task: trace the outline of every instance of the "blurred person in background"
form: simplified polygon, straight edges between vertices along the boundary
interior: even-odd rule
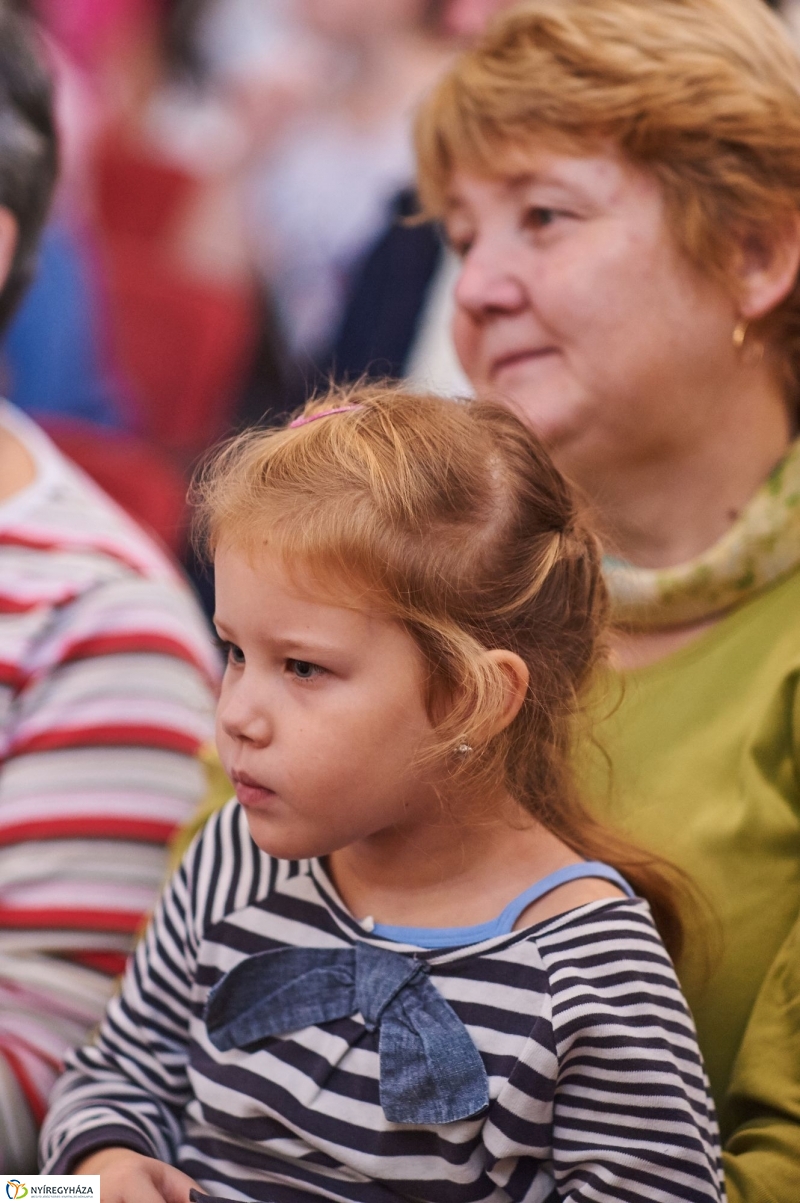
[[[91,210],[108,283],[110,328],[115,353],[129,389],[137,428],[185,470],[195,457],[227,430],[242,377],[252,351],[255,317],[254,278],[244,240],[240,200],[241,176],[249,151],[249,132],[235,102],[209,79],[197,45],[197,31],[209,5],[191,0],[128,0],[113,34],[95,52],[94,75],[108,110],[91,156],[89,182]],[[87,22],[85,40],[93,37],[93,23]]]
[[[9,389],[22,408],[44,423],[54,440],[119,502],[193,567],[185,541],[186,479],[196,457],[240,420],[240,395],[252,374],[257,412],[281,406],[289,365],[246,236],[243,199],[251,163],[296,111],[313,73],[306,52],[286,23],[290,0],[73,0],[15,0],[15,6],[36,15],[46,32],[46,49],[54,71],[63,167],[54,212],[45,234],[38,277],[3,342],[3,362]],[[196,580],[211,608],[207,579]]]
[[[5,0],[15,10],[40,23],[48,65],[54,84],[60,155],[60,175],[56,197],[40,244],[36,277],[3,337],[2,354],[7,397],[39,421],[77,423],[103,431],[131,429],[134,424],[123,380],[114,365],[107,324],[103,274],[88,201],[88,175],[92,145],[104,120],[104,104],[91,76],[89,57],[77,34],[86,4],[57,5],[50,0]],[[110,0],[102,11],[94,7],[95,42],[101,40],[125,6],[124,0]],[[40,353],[45,342],[49,354]]]
[[[514,0],[446,0],[443,15],[443,23],[449,34],[467,41],[476,38],[482,33],[488,21],[503,8],[508,7]]]
[[[468,395],[472,389],[457,359],[451,333],[454,305],[453,291],[458,270],[458,259],[448,250],[435,223],[419,222],[418,201],[413,187],[403,187],[385,212],[384,221],[346,280],[338,318],[326,354],[318,356],[323,373],[342,381],[366,377],[403,379],[408,386],[449,396]],[[444,0],[431,12],[441,44],[452,48],[475,39],[493,14],[508,6],[514,0]]]
[[[6,401],[0,405],[0,1167],[9,1172],[35,1171],[37,1129],[66,1048],[82,1040],[101,1015],[143,917],[154,902],[165,868],[165,846],[173,830],[193,813],[205,785],[196,751],[210,737],[217,664],[205,624],[185,583],[157,546],[57,450],[41,430]],[[56,175],[56,141],[49,82],[36,56],[32,31],[11,9],[0,7],[0,326],[7,324],[33,272],[34,258]]]
[[[468,396],[472,389],[456,356],[451,333],[454,310],[454,287],[458,269],[458,258],[447,248],[435,223],[419,221],[419,207],[415,189],[405,186],[395,197],[383,225],[357,263],[347,283],[338,320],[321,366],[326,373],[340,381],[387,377],[404,380],[408,386],[448,396]],[[477,36],[493,13],[509,5],[513,0],[442,0],[436,13],[438,37],[453,46],[469,42]]]
[[[603,751],[580,766],[586,792],[605,819],[689,872],[705,892],[721,926],[721,950],[704,974],[701,951],[712,943],[713,923],[692,915],[695,952],[679,968],[719,1109],[729,1203],[797,1203],[800,1158],[800,729],[797,722],[800,669],[800,280],[800,60],[779,21],[760,0],[529,0],[497,18],[474,50],[466,52],[424,105],[418,127],[421,193],[428,213],[443,218],[450,244],[461,258],[454,339],[477,394],[502,400],[544,437],[562,471],[582,488],[607,546],[605,572],[614,610],[613,664],[597,702]]]
[[[121,503],[176,552],[183,550],[186,476],[179,458],[154,429],[141,395],[136,362],[128,363],[126,334],[131,303],[124,280],[120,289],[104,234],[96,177],[97,152],[136,89],[118,63],[138,54],[142,28],[154,14],[148,0],[111,0],[101,5],[89,0],[64,5],[48,0],[6,0],[13,8],[40,22],[43,46],[54,83],[60,150],[60,176],[54,204],[42,238],[36,277],[4,334],[1,351],[5,391],[13,402],[44,425],[55,441]],[[163,345],[154,339],[151,356],[161,361]]]
[[[445,64],[450,50],[439,32],[439,1],[432,0],[296,0],[295,17],[299,32],[317,45],[328,66],[317,72],[316,91],[265,156],[253,184],[250,206],[252,228],[258,262],[271,286],[290,351],[302,361],[321,361],[339,324],[348,282],[361,256],[387,221],[394,195],[414,177],[409,125],[414,105]]]

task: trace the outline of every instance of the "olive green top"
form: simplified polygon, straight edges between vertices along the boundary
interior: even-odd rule
[[[619,675],[609,673],[599,690],[598,748],[584,751],[579,773],[598,814],[691,873],[711,904],[719,925],[689,916],[689,940],[696,947],[705,931],[713,960],[705,973],[695,959],[681,968],[682,983],[692,1009],[720,1117],[730,1203],[797,1203],[800,1199],[800,928],[795,929],[800,911],[800,569],[733,611],[693,642],[654,665]]]

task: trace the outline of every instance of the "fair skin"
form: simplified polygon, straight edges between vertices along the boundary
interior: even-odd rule
[[[6,501],[34,482],[36,472],[34,463],[28,451],[10,432],[0,428],[0,503]]]
[[[789,410],[773,354],[736,350],[731,335],[738,320],[754,321],[774,308],[791,288],[800,265],[800,235],[796,223],[773,231],[770,242],[748,235],[734,249],[735,290],[693,268],[677,248],[657,180],[607,148],[587,155],[533,149],[509,164],[507,174],[487,177],[457,170],[450,183],[445,218],[448,236],[464,263],[456,290],[455,342],[462,362],[479,393],[505,402],[542,436],[559,466],[588,499],[608,546],[617,555],[641,567],[664,567],[685,562],[716,543],[785,452],[792,435]],[[617,636],[614,652],[623,665],[658,659],[703,630],[704,626],[665,633]]]
[[[494,15],[511,4],[514,0],[450,0],[444,10],[442,21],[444,27],[448,33],[467,40],[477,38]]]
[[[35,465],[28,451],[10,432],[0,429],[0,503],[9,499],[32,483],[35,478]],[[0,206],[0,290],[4,284],[10,271],[17,240],[18,230],[16,219],[7,208]]]
[[[257,846],[281,858],[325,857],[327,870],[347,908],[359,919],[369,916],[382,923],[421,926],[469,925],[492,919],[519,893],[544,875],[580,859],[505,794],[470,807],[446,796],[446,773],[422,766],[420,756],[430,744],[432,728],[424,700],[424,663],[414,640],[398,623],[361,603],[327,600],[309,578],[288,575],[281,559],[263,550],[254,558],[233,547],[221,547],[215,560],[217,610],[214,620],[228,657],[217,717],[217,745]],[[102,1203],[185,1203],[193,1182],[179,1171],[128,1149],[107,1148],[88,1155],[72,1172],[101,1174]],[[522,913],[516,927],[525,927],[586,903],[622,896],[610,883],[588,879],[560,887]],[[526,665],[511,651],[496,649],[486,653],[502,668],[507,685],[506,706],[487,736],[514,720],[529,686]]]

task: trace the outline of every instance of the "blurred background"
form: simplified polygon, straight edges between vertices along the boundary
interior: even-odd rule
[[[187,550],[185,490],[193,465],[209,447],[236,428],[291,412],[324,379],[386,374],[451,395],[469,392],[448,338],[455,265],[432,226],[406,221],[415,211],[410,129],[415,105],[454,53],[508,0],[68,0],[8,0],[38,21],[55,80],[62,145],[61,181],[34,284],[0,348],[3,391],[40,422],[65,451],[184,560],[203,591],[204,579]],[[790,0],[784,13],[800,32],[799,3]]]

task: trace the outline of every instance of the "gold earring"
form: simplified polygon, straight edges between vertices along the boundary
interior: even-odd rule
[[[758,366],[764,357],[765,347],[763,342],[757,339],[751,339],[747,342],[747,336],[749,328],[749,321],[739,318],[732,332],[732,340],[734,347],[741,357],[742,363],[748,366]]]
[[[737,351],[741,351],[745,341],[749,324],[748,320],[740,319],[735,324],[732,334],[732,342]]]

